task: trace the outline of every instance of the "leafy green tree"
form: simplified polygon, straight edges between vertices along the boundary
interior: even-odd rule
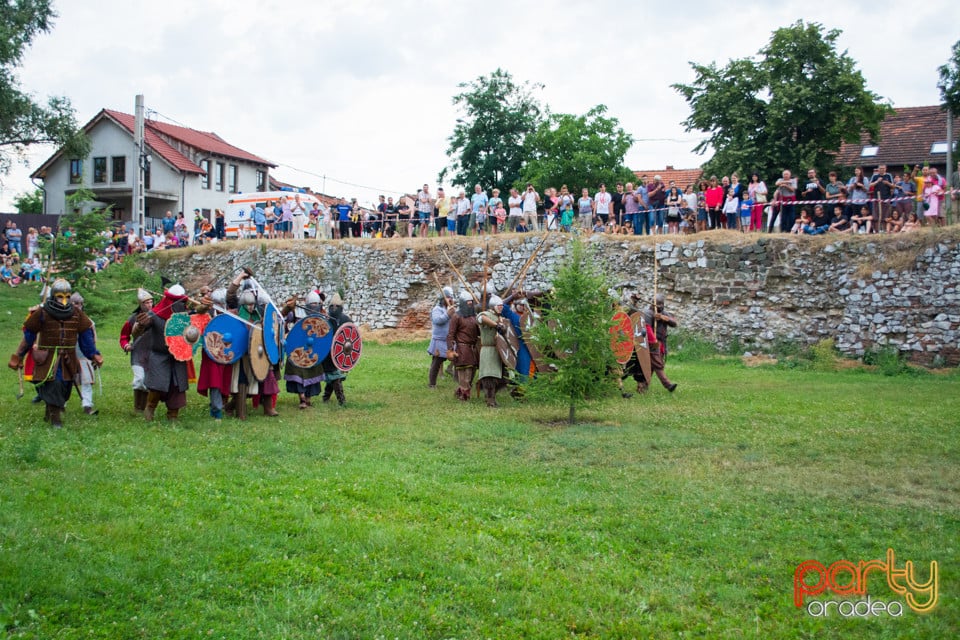
[[[776,176],[785,168],[797,173],[813,167],[823,174],[834,165],[834,156],[843,142],[858,142],[862,130],[877,138],[881,122],[892,109],[867,88],[863,76],[846,52],[838,53],[836,47],[840,30],[825,30],[820,24],[798,21],[789,27],[777,29],[757,59],[733,60],[723,67],[690,63],[696,75],[693,83],[672,85],[689,103],[692,113],[683,123],[688,131],[703,131],[709,136],[693,149],[701,154],[712,148],[714,155],[703,167],[707,173],[717,173],[757,171],[766,178]]]
[[[543,85],[530,83],[516,84],[509,72],[498,69],[488,76],[480,76],[474,81],[458,85],[463,91],[453,97],[453,103],[463,111],[448,141],[447,155],[451,165],[440,172],[438,179],[442,183],[449,177],[454,185],[466,188],[479,183],[486,189],[495,187],[505,192],[519,180],[521,167],[524,161],[523,148],[526,137],[537,128],[542,116],[540,103],[532,94]]]
[[[952,46],[952,55],[946,64],[940,66],[938,70],[940,79],[938,85],[941,95],[941,99],[945,107],[949,109],[954,116],[960,115],[960,39]]]
[[[35,102],[33,97],[22,91],[15,70],[21,63],[24,52],[37,34],[50,31],[55,14],[49,0],[6,0],[0,4],[0,173],[8,172],[13,158],[21,157],[28,146],[40,143],[49,143],[66,148],[70,156],[85,157],[90,151],[90,142],[78,128],[70,101],[63,97],[50,97],[45,105]]]
[[[581,116],[566,114],[552,114],[527,137],[525,144],[527,160],[521,171],[522,183],[535,183],[538,187],[568,185],[571,190],[582,187],[589,187],[592,191],[602,182],[611,184],[632,176],[623,163],[624,156],[633,143],[633,137],[621,128],[618,119],[605,116],[607,106],[597,105]]]
[[[32,192],[26,192],[19,195],[13,201],[15,206],[20,214],[43,214],[43,190],[37,189]]]
[[[616,365],[610,342],[609,329],[612,325],[612,309],[607,280],[592,250],[575,236],[568,246],[568,255],[553,279],[553,290],[548,297],[542,320],[534,329],[533,337],[555,372],[540,374],[531,387],[532,397],[542,397],[566,404],[569,408],[568,423],[574,425],[576,409],[585,405],[588,401],[608,394],[616,389],[616,378],[610,373]]]
[[[88,269],[87,263],[95,258],[107,242],[102,233],[107,229],[110,216],[110,207],[83,213],[84,205],[95,199],[95,193],[82,188],[67,197],[67,207],[70,212],[61,217],[59,230],[52,247],[57,276],[65,277],[76,286],[80,286],[92,280],[94,273]]]

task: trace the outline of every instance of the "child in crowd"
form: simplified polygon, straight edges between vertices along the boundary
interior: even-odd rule
[[[477,210],[475,220],[475,231],[477,235],[484,235],[484,229],[486,228],[488,215],[486,204],[480,204]]]
[[[496,234],[497,233],[504,230],[507,212],[501,199],[494,211],[494,216],[495,220],[492,226],[492,232]]]
[[[3,261],[3,265],[0,268],[0,280],[13,288],[17,287],[20,282],[20,278],[15,274],[11,268],[11,260],[8,258]]]
[[[790,231],[791,234],[798,235],[803,233],[803,225],[809,222],[809,213],[807,209],[803,209],[801,215],[795,222],[793,226]]]
[[[921,228],[921,224],[919,218],[916,213],[912,211],[909,213],[907,221],[903,225],[901,231],[906,232],[919,230]]]
[[[741,201],[739,214],[740,218],[740,230],[743,232],[750,228],[751,220],[751,216],[754,204],[754,200],[748,196],[748,197]]]
[[[899,209],[894,209],[885,223],[887,233],[894,233],[899,232],[902,230],[904,223]]]
[[[727,194],[727,198],[722,207],[722,212],[728,221],[736,221],[739,215],[739,210],[738,201],[735,194],[732,189]],[[722,228],[722,226],[718,226],[717,228]]]
[[[854,233],[871,233],[873,228],[873,218],[870,212],[869,205],[861,206],[859,213],[851,217],[850,221],[853,226]]]
[[[820,235],[825,233],[828,231],[829,225],[816,226],[810,214],[805,209],[801,216],[802,230],[803,235]]]
[[[605,231],[605,227],[602,221],[598,218],[594,222],[592,229],[592,233],[602,233]]]

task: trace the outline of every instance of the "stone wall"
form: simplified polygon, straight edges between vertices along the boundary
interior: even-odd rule
[[[590,241],[616,289],[652,293],[654,284],[654,247],[657,251],[659,290],[667,295],[669,310],[677,316],[682,326],[723,347],[735,340],[748,349],[761,351],[785,340],[811,344],[832,336],[841,352],[859,356],[877,346],[890,345],[904,352],[912,361],[927,365],[960,365],[960,232],[952,230],[938,234],[926,232],[894,236],[803,237],[709,233],[695,239],[667,238],[655,244],[651,238],[593,236]],[[357,322],[372,328],[429,328],[428,313],[437,295],[438,284],[459,286],[459,279],[448,265],[447,255],[468,282],[479,283],[486,261],[498,290],[504,290],[538,245],[542,237],[509,235],[490,239],[398,240],[354,240],[343,242],[229,242],[193,250],[170,251],[145,258],[145,267],[181,281],[190,291],[217,280],[225,283],[242,265],[251,267],[263,285],[279,300],[318,284],[328,291],[339,288],[344,295],[347,311]],[[523,283],[526,288],[548,288],[551,275],[565,255],[568,238],[554,233],[546,242]]]

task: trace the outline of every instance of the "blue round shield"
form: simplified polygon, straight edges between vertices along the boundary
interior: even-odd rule
[[[264,348],[271,364],[275,365],[281,361],[283,354],[283,319],[280,313],[272,302],[266,305],[264,314],[263,333]]]
[[[333,338],[333,332],[327,319],[321,316],[309,316],[298,321],[287,334],[284,344],[287,359],[297,366],[307,369],[317,365],[329,354]]]
[[[248,326],[241,320],[233,315],[221,314],[210,320],[203,333],[204,350],[211,359],[220,364],[231,364],[242,358],[246,354],[250,339]]]

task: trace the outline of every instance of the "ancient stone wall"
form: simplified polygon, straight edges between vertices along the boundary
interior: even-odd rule
[[[668,307],[684,327],[723,347],[734,340],[756,352],[785,340],[811,344],[833,336],[841,353],[858,356],[878,346],[890,345],[906,353],[912,361],[927,365],[960,365],[960,231],[938,234],[926,232],[893,236],[812,237],[721,234],[691,240],[668,236],[655,244],[651,238],[593,236],[590,242],[617,292],[640,290],[651,296],[654,285],[654,248],[657,252],[658,289],[667,295]],[[486,263],[499,291],[507,287],[539,243],[542,237],[509,235],[490,239],[396,240],[355,240],[344,242],[229,242],[200,249],[170,251],[145,258],[145,267],[181,281],[190,290],[219,279],[223,284],[242,266],[252,267],[259,281],[279,300],[317,285],[344,293],[347,311],[356,321],[372,328],[428,328],[428,313],[437,296],[438,284],[460,286],[459,278],[449,266],[447,255],[468,282],[479,283]],[[535,260],[523,284],[527,288],[548,288],[551,275],[566,255],[567,236],[552,234]]]

